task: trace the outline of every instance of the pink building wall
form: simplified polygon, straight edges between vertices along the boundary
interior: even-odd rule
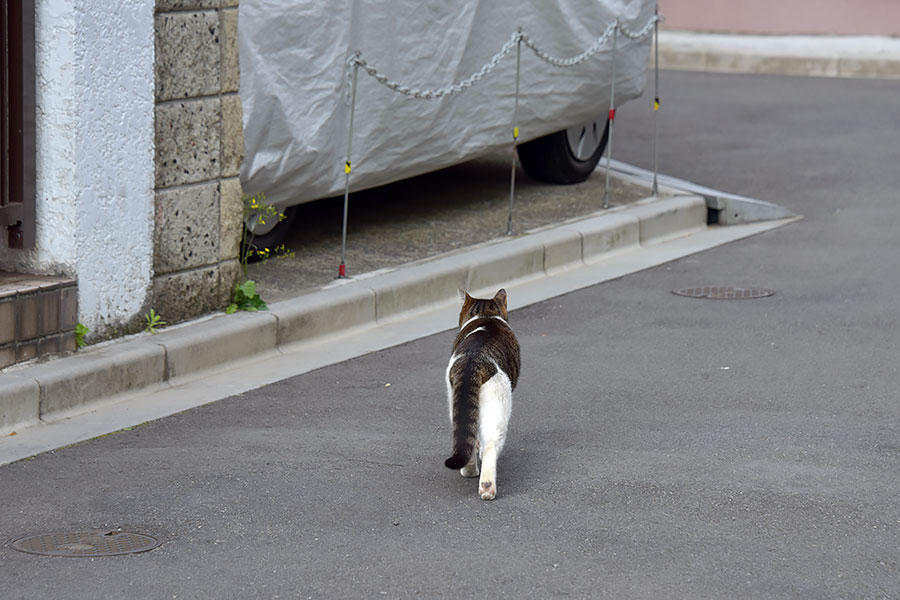
[[[659,10],[666,18],[666,28],[710,32],[759,34],[811,34],[900,36],[900,0],[659,0]]]

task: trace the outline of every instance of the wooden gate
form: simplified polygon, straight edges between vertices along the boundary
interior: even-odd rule
[[[0,149],[2,156],[0,163],[0,228],[7,228],[7,247],[19,249],[33,248],[35,244],[35,86],[34,70],[35,56],[34,33],[34,0],[0,0],[0,97]]]

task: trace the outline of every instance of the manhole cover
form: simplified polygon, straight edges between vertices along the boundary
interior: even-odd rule
[[[756,287],[748,287],[750,288],[738,287],[704,286],[702,287],[693,287],[674,290],[674,294],[687,297],[694,298],[725,299],[747,299],[767,297],[773,295],[774,291]]]
[[[107,556],[144,552],[157,547],[161,543],[151,536],[130,532],[101,530],[99,531],[74,531],[46,533],[17,539],[10,544],[13,549],[27,553],[51,556],[84,557]]]

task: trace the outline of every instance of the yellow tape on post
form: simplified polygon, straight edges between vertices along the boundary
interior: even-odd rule
[[[345,164],[345,172],[346,174],[350,174],[351,170],[351,162],[349,161],[348,160]]]

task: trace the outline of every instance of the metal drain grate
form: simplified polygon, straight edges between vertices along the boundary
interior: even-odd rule
[[[10,547],[21,552],[50,556],[83,557],[109,556],[144,552],[157,547],[160,543],[156,538],[142,534],[120,531],[99,530],[101,531],[80,531],[54,532],[20,538],[11,542]]]
[[[749,299],[767,297],[773,295],[774,291],[762,288],[754,287],[747,288],[741,287],[705,286],[686,288],[672,291],[676,295],[693,298],[726,299]]]

